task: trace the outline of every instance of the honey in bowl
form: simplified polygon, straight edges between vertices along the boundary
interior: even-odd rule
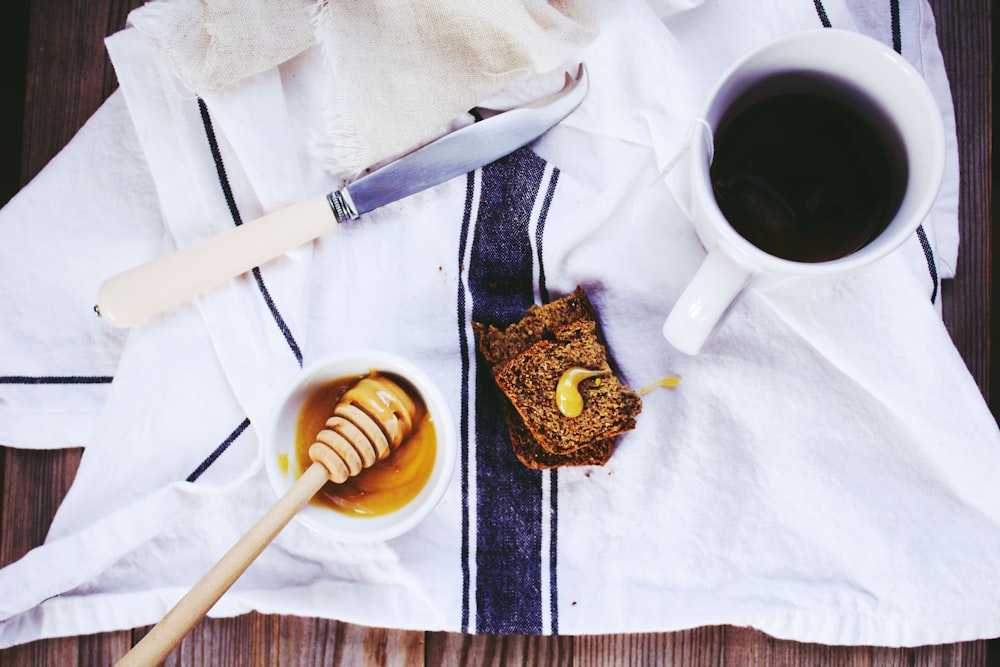
[[[403,388],[416,405],[412,429],[408,437],[390,450],[388,456],[338,485],[329,481],[311,502],[350,516],[378,516],[390,513],[403,507],[417,496],[429,480],[434,467],[437,445],[434,423],[418,392],[402,378],[390,373],[381,374]],[[308,452],[318,433],[323,430],[335,407],[347,391],[365,376],[353,376],[336,379],[322,384],[306,398],[299,412],[296,427],[295,458],[299,463],[311,461]],[[378,372],[372,372],[368,376],[377,376]]]

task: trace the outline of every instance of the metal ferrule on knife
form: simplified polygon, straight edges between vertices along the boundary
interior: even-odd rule
[[[327,200],[339,224],[350,220],[358,219],[360,215],[355,207],[347,187],[346,186],[336,191],[332,192],[327,195]]]

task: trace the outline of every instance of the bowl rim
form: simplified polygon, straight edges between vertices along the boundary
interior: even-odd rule
[[[450,483],[456,466],[458,449],[456,429],[446,400],[434,381],[414,363],[395,353],[373,348],[339,350],[316,359],[302,368],[279,392],[261,432],[261,443],[267,477],[273,490],[280,498],[299,476],[294,451],[294,424],[306,393],[320,384],[337,378],[363,374],[375,370],[394,374],[403,378],[418,391],[434,422],[437,448],[430,478],[415,498],[398,510],[374,517],[354,517],[308,503],[292,518],[323,534],[342,542],[355,543],[381,542],[400,536],[417,526],[439,503]],[[280,469],[279,458],[284,453],[289,459],[285,470]],[[292,432],[287,436],[290,420]]]

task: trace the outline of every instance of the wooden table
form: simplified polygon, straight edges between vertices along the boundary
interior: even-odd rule
[[[168,660],[169,664],[241,665],[278,664],[387,664],[410,665],[499,664],[784,665],[983,665],[1000,659],[1000,641],[981,641],[906,649],[867,647],[833,647],[777,640],[752,629],[725,626],[700,628],[674,633],[585,637],[485,637],[372,629],[321,619],[269,616],[253,613],[238,618],[203,621]],[[4,43],[12,66],[3,71],[5,87],[11,79],[15,93],[3,92],[5,138],[0,189],[3,203],[46,164],[117,86],[101,38],[123,27],[127,11],[140,0],[13,0],[5,9]],[[939,33],[956,102],[961,161],[961,230],[963,243],[957,278],[942,285],[944,319],[961,354],[997,415],[1000,397],[992,392],[1000,368],[991,352],[991,296],[998,278],[991,275],[991,64],[990,1],[963,0],[962,4],[935,0]],[[42,542],[50,521],[74,477],[82,453],[79,449],[45,452],[0,448],[0,565],[11,563]],[[112,664],[148,629],[141,629],[41,641],[0,651],[0,665]]]

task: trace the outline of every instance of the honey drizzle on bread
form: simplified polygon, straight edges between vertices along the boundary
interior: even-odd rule
[[[603,465],[611,455],[616,436],[635,427],[635,417],[641,409],[641,399],[613,374],[593,306],[582,289],[578,287],[573,293],[543,306],[532,306],[521,320],[502,329],[473,321],[479,348],[498,386],[513,449],[519,460],[528,467],[540,469],[574,465]],[[590,383],[582,388],[585,407],[580,416],[569,418],[561,414],[552,397],[561,374],[573,366],[608,370],[608,378],[600,383]]]
[[[559,379],[554,394],[556,404],[562,414],[569,418],[578,417],[582,412],[585,404],[580,389],[580,384],[585,381],[605,375],[610,371],[603,369],[595,370],[573,366],[563,372]]]

